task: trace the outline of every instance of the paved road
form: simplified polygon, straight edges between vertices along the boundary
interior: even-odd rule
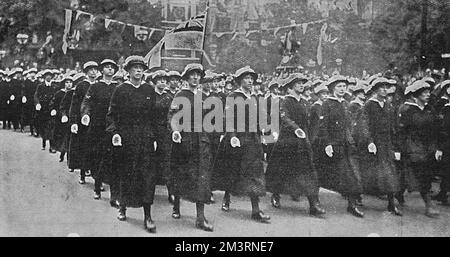
[[[442,216],[438,219],[429,219],[423,215],[423,205],[418,194],[410,194],[406,196],[408,206],[403,209],[404,217],[394,217],[385,211],[386,202],[376,198],[364,197],[366,218],[360,220],[346,213],[346,202],[342,197],[332,192],[321,190],[320,199],[328,213],[325,219],[319,219],[308,216],[308,204],[305,198],[300,202],[293,202],[287,196],[283,196],[281,209],[272,208],[268,197],[262,198],[261,208],[272,217],[272,224],[258,224],[249,219],[251,209],[249,200],[245,198],[232,198],[232,211],[223,214],[218,203],[206,207],[206,216],[215,227],[214,233],[203,232],[194,228],[195,214],[195,205],[188,202],[182,202],[182,219],[174,221],[171,217],[171,207],[167,200],[165,187],[158,187],[153,212],[158,231],[156,235],[149,234],[143,230],[143,209],[129,209],[127,213],[128,219],[125,223],[116,219],[117,210],[109,207],[109,192],[103,193],[103,197],[100,201],[93,200],[93,180],[87,177],[87,184],[79,186],[77,173],[69,173],[65,163],[59,163],[57,154],[52,155],[40,149],[40,140],[31,136],[11,131],[0,130],[0,236],[66,236],[70,235],[89,236],[159,236],[163,237],[184,236],[223,236],[227,237],[240,236],[362,236],[450,236],[450,207],[439,206]],[[215,198],[221,200],[223,192],[215,192]]]

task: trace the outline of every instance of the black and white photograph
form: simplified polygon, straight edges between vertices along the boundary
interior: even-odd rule
[[[0,237],[136,237],[169,238],[171,253],[202,255],[222,252],[267,253],[281,248],[273,238],[324,237],[450,237],[450,4],[450,0],[0,0]],[[201,244],[205,237],[224,239],[216,244]]]

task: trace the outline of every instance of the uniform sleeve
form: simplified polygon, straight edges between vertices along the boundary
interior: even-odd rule
[[[40,102],[40,97],[41,85],[38,85],[34,94],[34,101],[35,105],[39,104]]]
[[[106,117],[106,131],[112,135],[117,134],[121,135],[120,134],[119,119],[120,118],[119,111],[121,107],[121,91],[120,87],[116,87],[112,95],[109,108]]]
[[[70,106],[71,99],[70,95],[70,91],[67,91],[64,95],[60,105],[59,108],[62,116],[67,116],[68,114],[68,110]]]
[[[82,101],[80,109],[81,117],[82,117],[85,115],[91,116],[91,114],[93,107],[93,103],[96,97],[96,87],[95,85],[91,85],[88,90]]]
[[[406,141],[409,131],[412,121],[412,115],[410,111],[409,110],[405,111],[400,110],[399,112],[398,119],[398,143],[400,147],[401,145],[401,152],[404,153],[406,152]]]
[[[329,125],[331,117],[331,110],[329,105],[326,101],[323,105],[322,113],[323,117],[324,118],[319,121],[319,126],[320,134],[323,135],[323,139],[325,140],[326,145],[333,145],[334,142],[332,140],[329,133]]]
[[[69,119],[71,124],[78,124],[80,121],[80,110],[82,98],[81,85],[77,85],[72,97],[71,105],[69,111]]]
[[[295,133],[296,130],[300,128],[298,124],[290,118],[295,114],[289,112],[288,105],[288,100],[283,100],[285,101],[282,101],[280,109],[280,117],[282,126],[286,129],[292,133]]]

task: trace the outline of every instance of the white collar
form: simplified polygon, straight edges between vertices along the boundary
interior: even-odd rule
[[[128,80],[124,82],[124,84],[128,84],[134,87],[134,88],[138,88],[144,84],[145,84],[145,81],[141,81],[141,84],[137,86],[136,86]]]
[[[329,96],[328,98],[327,96],[327,99],[336,101],[340,103],[344,102],[346,100],[344,98],[340,99],[337,98],[333,96]]]
[[[309,96],[308,98],[302,95],[301,94],[301,98],[307,101],[308,101],[313,97]]]
[[[159,95],[165,94],[163,93],[166,91],[163,90],[159,91],[155,86],[155,92]]]
[[[50,82],[44,81],[46,86],[48,87],[51,86],[52,82],[51,80]]]
[[[371,101],[375,102],[379,104],[381,108],[385,108],[384,107],[385,102],[384,101],[382,102],[375,98],[370,98],[369,101]]]
[[[241,89],[239,89],[235,90],[236,93],[240,93],[247,97],[247,98],[251,98],[253,96],[251,94],[247,94],[242,91]]]
[[[365,105],[364,104],[364,103],[361,99],[357,98],[355,99],[350,103],[355,103],[360,105],[361,106]]]
[[[210,91],[204,92],[206,91],[203,91],[201,92],[207,96],[208,96],[212,93]]]
[[[189,87],[185,87],[180,90],[188,91],[194,94],[197,94],[198,91],[199,93],[198,89],[193,90],[195,91],[191,90],[191,88]]]
[[[323,101],[319,99],[318,101],[317,99],[316,103],[315,101],[313,105],[318,105],[322,106],[323,105]]]
[[[96,83],[96,79],[94,82],[89,81],[91,80],[86,79],[83,81],[87,82],[91,85],[95,84]]]
[[[113,80],[109,81],[109,82],[103,79],[99,80],[98,82],[106,83],[104,84],[109,85],[115,83]]]
[[[405,102],[406,105],[416,106],[417,107],[422,111],[426,108],[424,107],[419,106],[417,103],[415,103],[409,102]]]
[[[302,97],[301,96],[297,97],[291,94],[290,94],[285,97],[290,97],[296,99],[299,103],[301,101]]]

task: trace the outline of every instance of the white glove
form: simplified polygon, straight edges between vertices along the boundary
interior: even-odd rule
[[[63,117],[62,115],[61,122],[62,123],[67,123],[68,122],[68,118],[65,114]]]
[[[24,105],[27,101],[27,99],[24,95],[22,98],[22,102]]]
[[[78,130],[78,125],[77,124],[73,124],[71,127],[71,132],[75,134],[77,134]]]
[[[441,161],[442,159],[443,152],[439,150],[437,150],[435,154],[435,157],[437,161]]]
[[[175,130],[172,134],[172,141],[175,143],[181,143],[181,139],[182,139],[180,132],[176,131]]]
[[[10,98],[11,101],[14,101],[15,100],[15,96],[13,95],[11,95]]]
[[[224,135],[221,135],[219,141],[219,142],[223,142],[222,141],[224,137]]]
[[[331,158],[333,155],[333,149],[332,145],[328,145],[327,147],[326,145],[325,151],[327,155],[327,156]]]
[[[232,137],[230,141],[231,145],[233,148],[237,147],[241,147],[240,142],[240,140],[236,137]]]
[[[121,137],[119,134],[115,134],[112,138],[112,142],[113,146],[119,147],[117,146],[122,146]]]
[[[50,114],[52,117],[56,116],[57,113],[56,110],[52,110]]]
[[[374,143],[370,143],[368,146],[368,149],[369,153],[374,153],[372,154],[376,155],[377,151],[376,145]]]
[[[41,106],[40,104],[37,104],[35,109],[37,110],[35,111],[40,111],[42,107]]]
[[[278,140],[279,134],[277,132],[273,132],[272,134],[275,142],[276,141]]]
[[[401,153],[399,152],[395,152],[394,155],[396,161],[400,161],[401,159]]]
[[[156,151],[157,150],[157,146],[158,146],[156,141],[154,141],[154,150]]]
[[[298,138],[304,139],[306,138],[306,134],[305,133],[302,129],[299,128],[295,130],[295,133]]]
[[[83,116],[81,121],[82,125],[87,126],[89,125],[90,121],[90,117],[87,115],[85,115]]]

